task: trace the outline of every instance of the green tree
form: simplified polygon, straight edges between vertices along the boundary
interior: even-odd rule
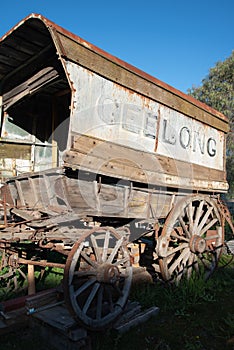
[[[217,62],[215,66],[209,70],[208,76],[203,79],[201,87],[193,87],[186,92],[190,95],[203,102],[224,114],[229,118],[230,126],[230,131],[227,136],[227,158],[226,162],[227,172],[227,179],[229,183],[229,197],[234,197],[234,50],[231,54],[226,60]]]

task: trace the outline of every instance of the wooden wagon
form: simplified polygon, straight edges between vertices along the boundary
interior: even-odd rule
[[[87,328],[102,329],[113,322],[122,312],[127,301],[131,284],[133,266],[145,266],[154,275],[167,281],[179,282],[182,277],[189,278],[194,271],[209,276],[217,265],[224,241],[224,221],[229,218],[227,209],[220,199],[220,195],[228,190],[225,167],[225,137],[229,129],[228,120],[224,115],[113,56],[72,34],[40,15],[31,14],[3,36],[0,42],[0,81],[1,125],[0,164],[2,183],[2,217],[0,239],[2,269],[8,269],[5,277],[14,276],[22,264],[42,266],[56,266],[64,269],[64,293],[69,308],[77,320]],[[50,261],[46,258],[51,250],[62,256],[61,262]]]

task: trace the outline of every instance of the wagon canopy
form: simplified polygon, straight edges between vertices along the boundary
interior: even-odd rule
[[[86,157],[87,169],[97,173],[97,167],[101,174],[123,178],[139,182],[146,182],[142,177],[142,172],[150,184],[173,188],[182,187],[194,190],[217,191],[222,192],[227,190],[225,163],[225,135],[229,129],[228,120],[224,115],[187,95],[96,47],[38,14],[31,14],[0,39],[0,92],[2,108],[0,167],[3,177],[17,175],[25,171],[34,171],[57,167],[63,164],[73,167],[84,165],[83,157],[92,154],[91,159]],[[118,158],[125,158],[120,162],[115,160],[114,165],[110,162],[110,151]],[[101,165],[99,160],[105,153],[109,153]],[[71,153],[78,148],[79,152]],[[113,147],[109,144],[118,145]],[[98,146],[93,150],[94,145]]]
[[[60,55],[56,48],[53,33],[54,29],[52,24],[40,16],[32,14],[18,24],[3,37],[0,42],[0,91],[2,106],[1,155],[1,163],[2,177],[16,175],[26,171],[33,171],[46,169],[60,165],[61,161],[61,154],[67,145],[71,98],[71,90],[63,66],[63,62],[59,59]],[[62,132],[58,131],[58,125],[62,125]]]

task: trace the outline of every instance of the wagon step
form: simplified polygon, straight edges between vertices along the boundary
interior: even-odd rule
[[[159,309],[158,307],[154,306],[150,308],[142,310],[141,305],[138,303],[129,301],[129,302],[124,313],[121,317],[119,321],[116,322],[113,328],[113,329],[119,333],[124,333],[130,330],[130,329],[148,321],[150,318],[155,317],[158,315]]]
[[[32,318],[43,321],[43,324],[47,324],[51,326],[55,331],[62,332],[65,336],[73,341],[77,341],[82,338],[87,336],[88,333],[86,329],[78,326],[70,315],[67,309],[64,306],[60,305],[52,308],[52,309],[40,311],[34,314]],[[158,307],[153,307],[143,310],[142,309],[140,304],[136,302],[129,301],[127,305],[126,309],[117,322],[113,326],[113,330],[119,333],[124,333],[128,331],[132,328],[137,326],[147,321],[151,318],[157,316],[159,309]]]

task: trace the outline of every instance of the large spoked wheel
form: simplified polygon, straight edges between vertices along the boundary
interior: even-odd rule
[[[120,235],[113,228],[105,227],[91,229],[81,237],[74,245],[68,257],[65,268],[64,275],[64,287],[65,299],[71,312],[78,322],[89,329],[100,330],[112,324],[122,312],[128,299],[131,285],[132,275],[132,269],[130,265],[130,258],[125,237]]]
[[[171,211],[166,220],[157,244],[156,251],[159,257],[159,263],[162,276],[164,280],[178,283],[182,277],[190,278],[193,270],[205,277],[208,278],[217,266],[222,249],[224,237],[224,231],[220,214],[216,202],[207,196],[198,195],[194,195],[179,201]]]

